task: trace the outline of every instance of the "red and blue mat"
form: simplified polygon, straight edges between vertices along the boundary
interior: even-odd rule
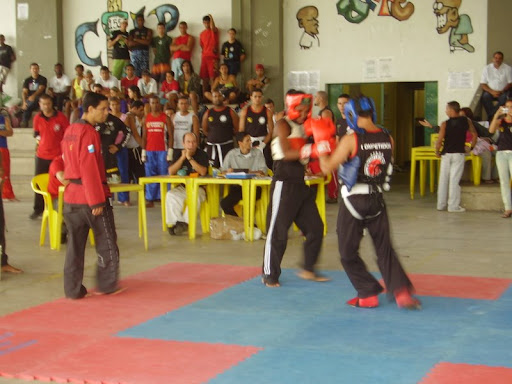
[[[116,296],[95,296],[76,301],[61,299],[5,316],[0,319],[0,376],[32,380],[79,383],[167,384],[172,383],[346,383],[499,384],[512,383],[512,292],[510,279],[479,278],[431,275],[410,275],[424,306],[422,311],[399,310],[381,294],[381,306],[375,309],[355,309],[343,304],[355,294],[344,272],[325,272],[334,280],[328,283],[313,283],[298,279],[292,270],[285,270],[281,278],[282,288],[267,289],[260,282],[260,267],[173,263],[125,279],[122,284],[128,290]]]

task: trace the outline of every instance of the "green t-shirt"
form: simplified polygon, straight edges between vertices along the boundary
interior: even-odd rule
[[[162,36],[164,37],[158,37],[160,36],[153,37],[152,43],[152,47],[155,48],[154,64],[166,63],[169,64],[171,57],[171,53],[169,48],[172,42],[172,38],[167,35]]]

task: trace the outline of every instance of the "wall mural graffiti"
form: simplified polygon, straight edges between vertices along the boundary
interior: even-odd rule
[[[350,23],[358,24],[365,20],[368,16],[370,11],[374,12],[377,7],[377,3],[380,3],[380,8],[377,16],[390,16],[399,21],[403,21],[409,19],[414,12],[415,8],[413,3],[408,0],[340,0],[336,5],[338,14],[344,17]]]
[[[122,10],[122,0],[107,0],[107,11],[102,14],[100,18],[95,21],[86,22],[78,26],[75,31],[75,46],[78,57],[83,64],[93,67],[105,65],[101,57],[101,52],[95,57],[90,57],[87,52],[87,48],[84,41],[85,36],[91,32],[99,38],[98,27],[98,21],[101,20],[101,25],[107,37],[115,31],[120,29],[121,20],[126,19],[131,19],[133,26],[137,14],[145,14],[145,6],[140,9],[136,12],[128,12]],[[157,19],[157,23],[163,22],[167,33],[174,30],[178,23],[179,19],[179,11],[177,7],[171,4],[162,4],[149,12],[145,17],[155,16]],[[110,51],[107,47],[108,56],[110,56]]]
[[[438,34],[443,34],[449,31],[449,44],[451,52],[453,52],[457,49],[473,53],[476,49],[469,43],[468,35],[474,32],[473,31],[471,20],[469,16],[464,14],[460,16],[459,9],[463,0],[436,0],[433,5],[434,13],[437,18],[437,30]]]
[[[299,28],[304,30],[300,39],[299,43],[300,49],[308,49],[312,48],[316,41],[318,47],[320,43],[318,36],[319,32],[318,28],[319,26],[318,17],[319,13],[318,9],[314,6],[306,6],[298,10],[296,16]]]

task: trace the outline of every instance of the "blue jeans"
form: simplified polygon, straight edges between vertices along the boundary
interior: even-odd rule
[[[145,163],[145,172],[146,176],[168,175],[167,151],[147,151],[147,159]],[[151,201],[160,200],[160,185],[155,183],[153,184],[146,184],[146,200]]]
[[[121,150],[117,152],[116,156],[121,180],[122,183],[129,183],[130,181],[129,177],[128,162],[128,148],[121,148]],[[118,198],[119,202],[125,202],[129,201],[129,192],[118,192]]]
[[[482,103],[487,115],[489,121],[491,120],[496,112],[500,106],[504,105],[506,101],[508,96],[508,92],[502,93],[498,98],[494,98],[489,92],[483,91],[481,99]],[[498,101],[498,104],[496,106],[492,103],[495,101]]]

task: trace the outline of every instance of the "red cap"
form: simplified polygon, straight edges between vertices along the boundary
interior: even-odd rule
[[[264,68],[263,64],[256,64],[255,68],[256,70],[260,69],[264,70]]]

